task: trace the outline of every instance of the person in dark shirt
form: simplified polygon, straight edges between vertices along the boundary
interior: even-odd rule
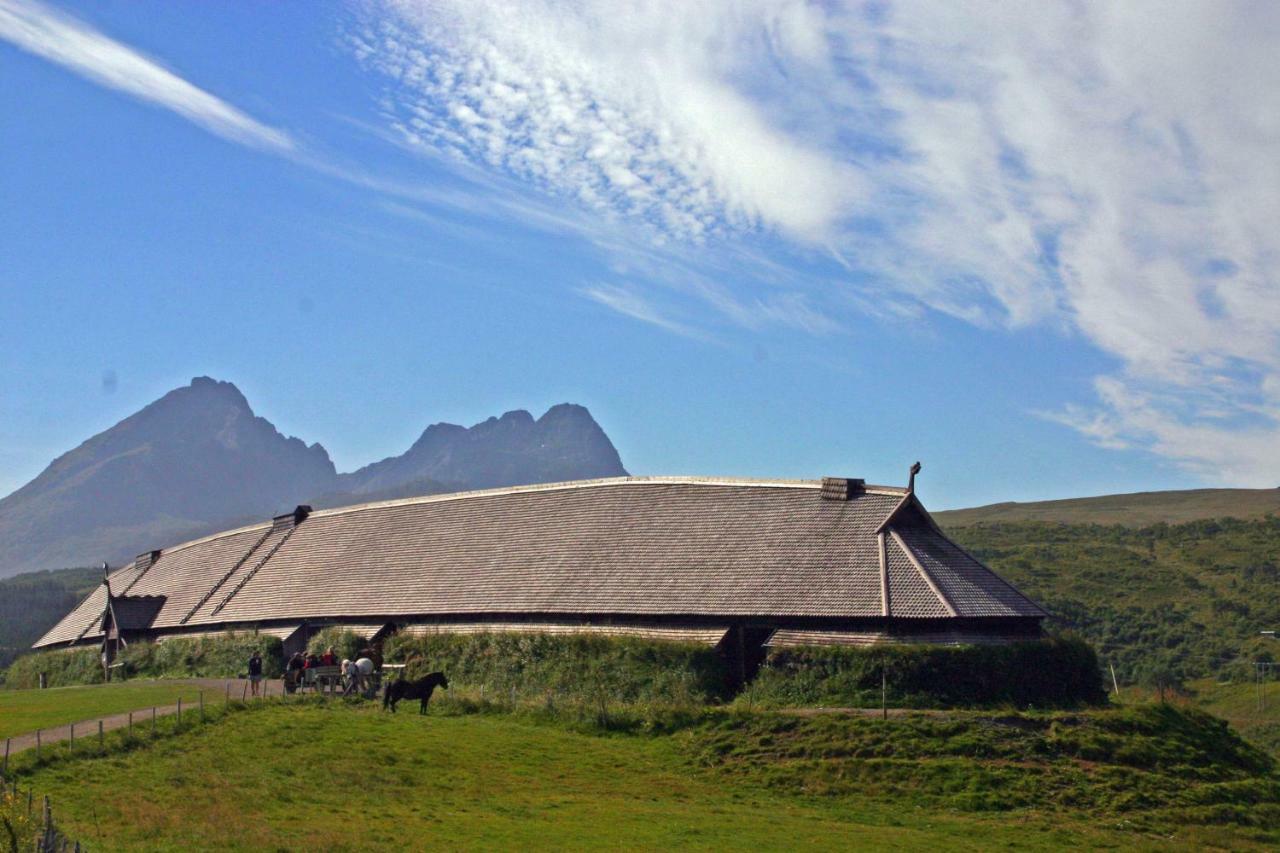
[[[262,659],[258,650],[254,650],[248,662],[249,678],[252,694],[255,697],[259,695],[259,685],[262,678],[263,664]]]

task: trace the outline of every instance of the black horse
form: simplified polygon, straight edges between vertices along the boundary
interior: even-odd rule
[[[428,703],[436,687],[449,688],[447,677],[441,672],[435,672],[415,681],[409,681],[402,678],[390,684],[385,690],[383,706],[384,710],[389,709],[393,714],[396,710],[396,704],[403,699],[420,699],[420,714],[426,713]]]

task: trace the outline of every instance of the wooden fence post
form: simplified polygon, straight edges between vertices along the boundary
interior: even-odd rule
[[[154,738],[156,734],[156,708],[154,705],[152,709],[151,724],[151,736]]]
[[[133,711],[128,712],[128,737],[132,740],[133,732]]]
[[[182,702],[181,696],[177,701],[177,713],[175,731],[180,729],[181,724]]]
[[[105,748],[104,743],[104,723],[102,719],[98,719],[99,752],[103,752]]]
[[[75,724],[71,722],[70,727],[70,748],[74,749],[75,731]]]

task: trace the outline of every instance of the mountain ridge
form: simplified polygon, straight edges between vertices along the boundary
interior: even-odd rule
[[[297,504],[332,506],[420,494],[626,474],[616,449],[585,407],[559,403],[539,418],[519,409],[469,427],[444,423],[431,424],[407,452],[340,474],[322,445],[282,435],[269,420],[256,415],[236,385],[201,375],[55,458],[37,477],[0,500],[0,578],[30,571],[126,560],[142,550],[167,546],[286,511]]]

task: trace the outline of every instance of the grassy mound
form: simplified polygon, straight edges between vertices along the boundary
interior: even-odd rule
[[[887,720],[838,714],[799,715],[745,714],[716,718],[684,736],[698,763],[755,783],[827,796],[860,795],[929,807],[977,811],[1003,811],[1034,808],[1142,818],[1148,823],[1179,821],[1280,827],[1280,785],[1272,758],[1242,740],[1224,722],[1202,712],[1165,705],[1147,705],[1134,708],[1070,713],[908,715]]]
[[[579,729],[532,703],[523,713],[474,713],[477,704],[443,697],[428,717],[383,714],[368,703],[317,700],[261,703],[254,714],[233,714],[190,731],[97,756],[89,751],[22,768],[22,784],[51,795],[70,833],[104,848],[255,847],[265,838],[282,847],[363,848],[435,843],[455,847],[693,847],[722,849],[891,847],[964,849],[1132,846],[1176,840],[1190,848],[1242,849],[1280,843],[1280,786],[1271,761],[1210,716],[1169,706],[1077,712],[908,714],[886,720],[855,714],[708,711],[629,734]]]
[[[880,707],[883,673],[890,706],[919,708],[1012,706],[1016,707],[1065,708],[1103,703],[1106,697],[1096,656],[1088,645],[1076,639],[1053,638],[1030,642],[996,646],[803,647],[771,650],[755,681],[739,701],[770,707]]]
[[[247,673],[247,661],[255,649],[262,653],[265,676],[278,677],[281,673],[282,643],[278,638],[250,633],[229,633],[218,636],[193,638],[171,638],[159,643],[134,643],[122,651],[117,660],[121,665],[112,678],[180,678],[199,677],[222,678],[237,677]],[[47,673],[49,687],[102,683],[103,677],[97,647],[33,653],[19,658],[10,665],[5,678],[5,686],[14,689],[29,689],[39,686],[39,673]]]
[[[729,679],[724,660],[712,649],[703,645],[575,634],[492,633],[472,635],[440,635],[391,638],[385,647],[385,660],[407,662],[406,676],[414,678],[439,669],[447,673],[452,686],[477,695],[515,703],[525,700],[556,702],[574,701],[606,706],[617,703],[655,703],[682,706],[703,705],[727,699]]]

